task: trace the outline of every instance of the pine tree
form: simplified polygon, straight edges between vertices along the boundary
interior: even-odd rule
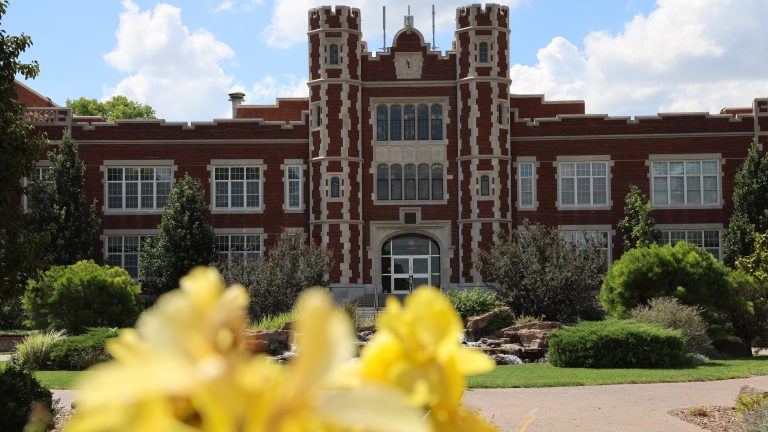
[[[139,277],[142,287],[142,292],[153,295],[159,295],[178,287],[179,279],[195,266],[202,265],[209,265],[215,261],[215,238],[212,226],[207,220],[208,210],[202,185],[198,180],[186,174],[183,178],[176,182],[169,194],[163,213],[157,237],[149,237],[142,245],[140,260]]]
[[[753,232],[763,233],[768,231],[768,156],[759,149],[757,143],[753,142],[741,167],[736,176],[733,196],[734,208],[729,224],[728,230],[724,236],[723,257],[726,264],[733,266],[738,259],[749,255],[754,252]]]
[[[624,217],[617,223],[624,236],[624,250],[626,251],[639,247],[649,247],[657,242],[660,237],[660,231],[655,228],[655,221],[651,216],[651,207],[650,203],[646,197],[637,186],[632,185],[625,199]]]
[[[28,204],[30,212],[29,223],[32,232],[49,235],[49,243],[46,256],[47,265],[69,265],[81,260],[93,258],[95,244],[98,239],[100,222],[97,213],[95,200],[89,207],[84,194],[85,172],[85,164],[79,157],[77,144],[71,137],[70,132],[65,130],[59,149],[49,153],[50,169],[46,178],[36,182],[29,188]]]

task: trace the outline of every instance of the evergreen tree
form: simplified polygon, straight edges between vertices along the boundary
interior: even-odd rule
[[[95,200],[89,207],[84,194],[85,172],[85,164],[79,157],[77,144],[71,137],[69,131],[65,130],[59,149],[49,153],[50,169],[46,178],[31,185],[28,196],[29,218],[29,225],[32,232],[49,235],[49,245],[47,249],[46,263],[52,265],[69,265],[85,259],[92,259],[94,254],[94,245],[98,239],[100,222],[97,213]]]
[[[649,247],[657,242],[660,237],[660,231],[655,228],[655,221],[651,216],[651,205],[646,197],[637,186],[632,185],[625,199],[624,216],[618,223],[624,237],[624,249],[625,251],[639,247]]]
[[[752,254],[754,250],[753,232],[762,233],[768,231],[768,156],[759,150],[757,143],[753,142],[741,167],[736,176],[733,196],[734,208],[727,232],[724,237],[723,254],[724,262],[732,267],[738,259]]]
[[[37,62],[23,63],[19,61],[19,57],[32,43],[29,36],[22,34],[18,36],[8,35],[5,30],[0,29],[0,185],[0,265],[0,299],[4,300],[18,296],[22,291],[28,277],[36,271],[39,262],[38,255],[44,248],[39,239],[26,233],[24,229],[24,215],[18,199],[23,193],[22,178],[31,174],[34,162],[44,155],[45,141],[33,128],[24,122],[24,107],[16,101],[15,77],[19,75],[27,79],[35,78],[40,70]],[[0,0],[0,22],[6,12],[8,2]]]
[[[142,245],[140,260],[139,277],[144,293],[158,295],[178,287],[179,279],[186,274],[194,267],[200,265],[209,265],[215,261],[215,238],[212,226],[207,220],[208,210],[202,185],[198,180],[186,174],[183,178],[176,182],[169,194],[163,213],[157,237],[149,237]]]

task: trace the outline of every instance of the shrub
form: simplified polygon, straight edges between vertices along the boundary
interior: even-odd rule
[[[65,338],[55,343],[51,350],[46,368],[52,370],[84,370],[98,363],[109,360],[111,358],[105,350],[105,343],[109,340],[118,336],[118,329],[112,328],[91,328],[84,334]]]
[[[14,366],[8,366],[0,371],[0,431],[23,431],[34,402],[42,402],[48,410],[53,410],[52,395],[50,391],[42,386],[35,378],[30,371]]]
[[[446,294],[450,302],[463,319],[473,316],[481,315],[495,309],[499,304],[493,291],[484,290],[478,287],[468,290],[458,290],[448,291]]]
[[[737,395],[734,410],[739,414],[743,415],[749,412],[753,412],[763,408],[768,408],[768,396],[762,393],[752,392],[742,392]]]
[[[56,266],[43,273],[38,279],[30,281],[24,295],[23,304],[30,326],[41,329],[53,328],[66,330],[69,334],[79,334],[88,327],[111,326],[125,327],[132,326],[141,310],[140,286],[134,282],[126,271],[118,267],[100,266],[88,259],[69,266]]]
[[[361,319],[361,315],[359,310],[357,301],[351,299],[347,299],[342,301],[339,306],[347,315],[355,328],[357,328]]]
[[[10,299],[0,302],[0,329],[4,330],[19,329],[25,328],[24,323],[24,316],[21,297],[15,297]]]
[[[654,324],[666,328],[679,330],[685,339],[685,344],[684,348],[686,353],[702,353],[710,346],[711,341],[707,334],[707,325],[701,314],[702,310],[697,306],[682,305],[675,297],[661,297],[650,300],[648,305],[635,307],[630,313],[633,320],[645,323]]]
[[[42,332],[36,332],[28,336],[20,343],[16,347],[12,357],[12,363],[24,369],[31,371],[39,370],[43,368],[49,360],[51,351],[54,345],[65,337],[62,330]]]
[[[625,320],[607,320],[596,322],[587,321],[551,333],[549,345],[549,360],[554,366],[563,367],[614,368],[661,368],[678,366],[682,363],[684,339],[678,330],[665,329],[654,325]]]
[[[266,316],[275,315],[290,311],[300,292],[314,286],[328,286],[327,277],[333,262],[330,251],[310,245],[305,234],[291,233],[284,233],[266,255],[256,260],[251,259],[237,260],[220,264],[220,269],[227,284],[241,284],[248,289],[250,298],[249,311],[252,320],[256,321]]]
[[[588,237],[583,243],[565,242],[560,231],[540,225],[530,225],[526,222],[521,229],[513,231],[511,235],[499,234],[500,241],[488,251],[479,251],[477,266],[487,280],[493,282],[492,286],[497,298],[517,315],[543,316],[549,320],[569,322],[578,320],[585,311],[593,306],[593,292],[599,289],[605,267],[605,257],[600,239]]]
[[[685,242],[679,242],[673,246],[667,245],[660,247],[655,245],[648,248],[638,248],[625,252],[619,260],[613,263],[603,281],[599,299],[609,316],[616,317],[625,317],[631,309],[638,305],[647,304],[650,299],[658,297],[671,296],[678,298],[682,303],[689,305],[699,305],[716,310],[724,306],[723,300],[729,298],[730,292],[729,270],[711,254],[696,246]]]
[[[754,411],[751,411],[744,414],[742,420],[742,425],[741,432],[768,432],[768,405],[762,405]]]

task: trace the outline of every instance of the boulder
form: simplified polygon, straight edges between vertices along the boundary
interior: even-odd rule
[[[291,332],[286,330],[246,330],[244,333],[244,341],[246,349],[253,353],[267,353],[271,355],[280,355],[287,351],[290,351],[290,345],[289,343]]]
[[[484,314],[467,318],[466,330],[473,334],[477,334],[482,331],[497,314],[496,310],[494,310]]]
[[[512,326],[505,328],[497,332],[495,336],[500,336],[509,339],[511,343],[517,343],[524,347],[538,350],[547,348],[548,344],[549,333],[555,329],[561,328],[562,324],[558,322],[541,321]]]

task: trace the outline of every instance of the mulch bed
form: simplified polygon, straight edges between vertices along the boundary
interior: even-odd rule
[[[741,424],[733,407],[714,405],[712,406],[699,406],[677,409],[669,411],[670,414],[684,421],[691,423],[709,431],[718,432],[731,432],[740,430]]]

